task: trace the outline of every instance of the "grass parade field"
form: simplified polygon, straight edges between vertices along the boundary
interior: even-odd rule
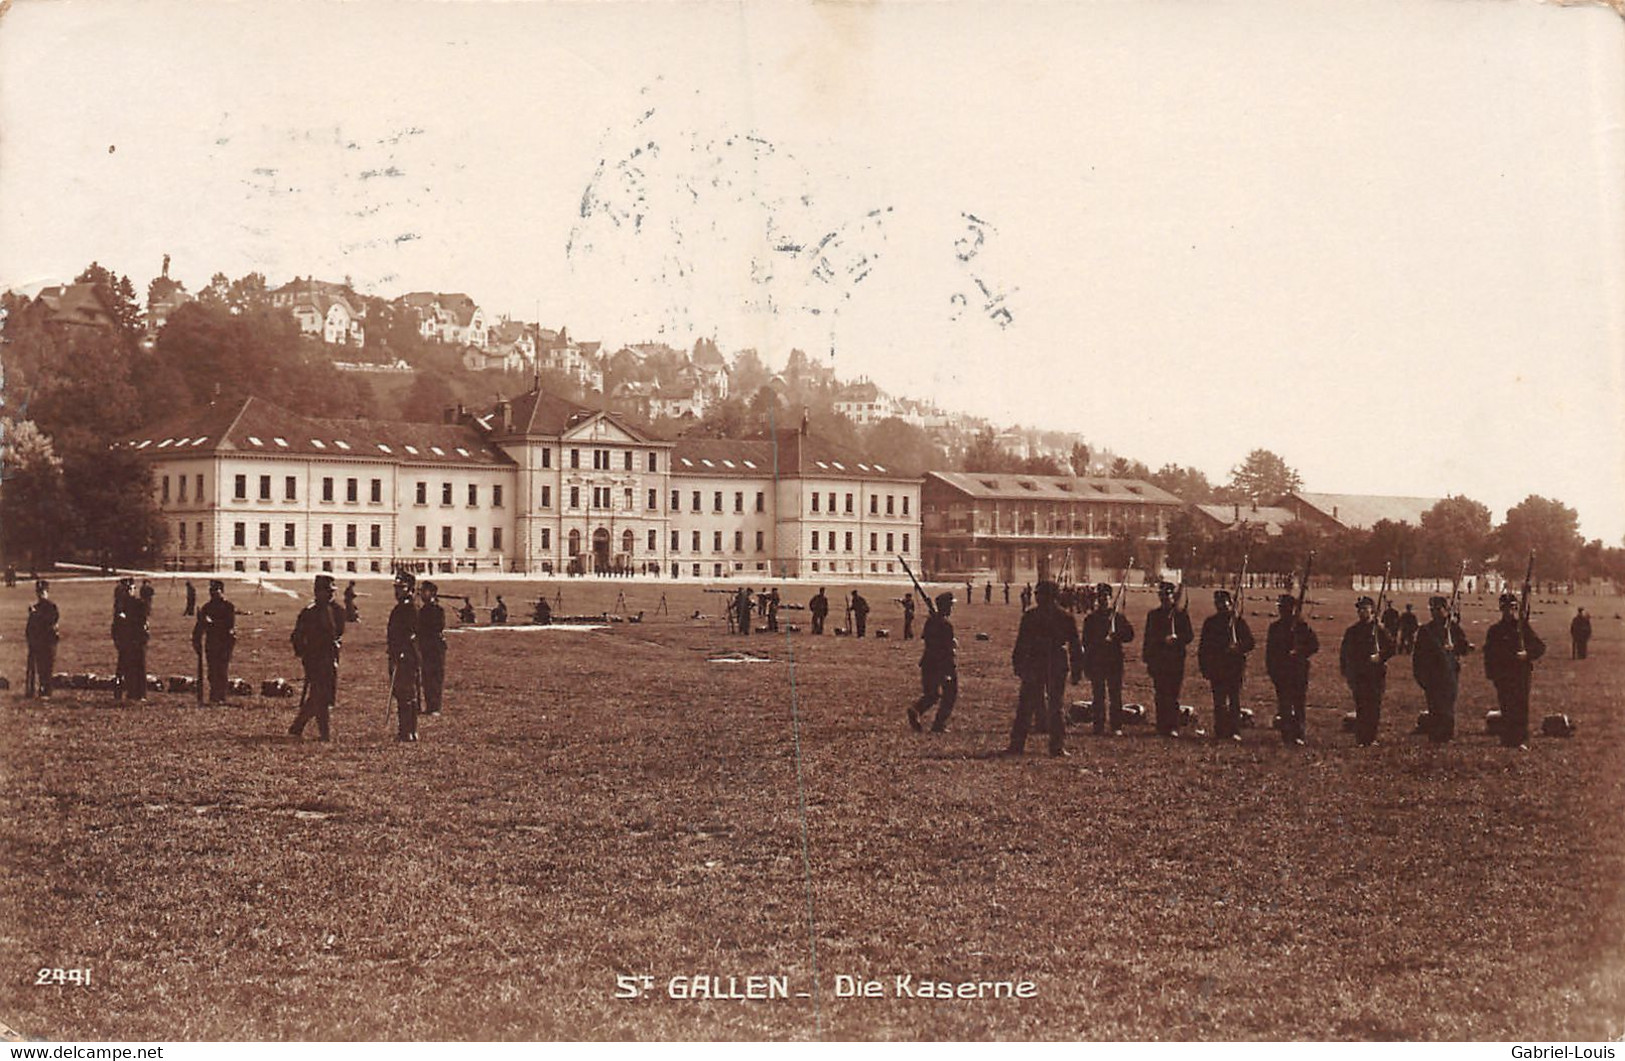
[[[1049,759],[1038,736],[1023,759],[1002,759],[1018,687],[1008,664],[1020,607],[957,601],[961,697],[947,735],[911,733],[903,711],[919,693],[919,643],[900,641],[899,585],[864,589],[890,639],[726,635],[719,597],[698,586],[629,581],[476,584],[447,577],[442,593],[504,594],[514,620],[526,618],[539,585],[563,616],[599,613],[624,597],[646,619],[602,631],[449,632],[445,713],[420,723],[421,743],[398,745],[383,702],[387,581],[361,582],[363,621],[346,632],[332,744],[286,736],[296,701],[246,697],[200,709],[189,694],[153,693],[146,705],[114,705],[109,692],[61,690],[52,701],[23,700],[25,583],[0,592],[4,809],[0,855],[0,1020],[26,1038],[147,1040],[690,1038],[1245,1039],[1613,1039],[1625,1034],[1625,599],[1538,599],[1532,623],[1550,649],[1536,671],[1532,715],[1566,711],[1579,725],[1574,739],[1532,738],[1530,752],[1503,749],[1482,729],[1495,697],[1476,654],[1466,660],[1456,743],[1437,748],[1411,733],[1423,702],[1405,656],[1391,662],[1380,746],[1358,750],[1341,721],[1353,705],[1335,663],[1355,592],[1319,590],[1309,608],[1322,644],[1310,688],[1308,748],[1282,747],[1262,656],[1274,591],[1251,590],[1244,610],[1258,640],[1243,697],[1259,721],[1239,745],[1159,738],[1144,724],[1115,740],[1072,727],[1069,759]],[[280,579],[297,597],[229,581],[239,615],[234,675],[300,681],[287,637],[310,582]],[[56,671],[112,673],[110,580],[53,582],[63,621]],[[153,675],[192,675],[195,667],[180,592],[160,579],[147,664]],[[1032,982],[1031,997],[920,998],[923,983]],[[1567,629],[1577,603],[1596,618],[1590,660],[1571,661]],[[1213,705],[1191,653],[1184,696],[1210,731]],[[1476,645],[1495,616],[1493,599],[1469,598],[1463,624]],[[1137,644],[1130,646],[1125,700],[1152,702]],[[717,994],[788,993],[784,999],[677,998],[696,975]],[[35,982],[49,969],[90,969],[89,986]],[[1154,596],[1136,589],[1125,611],[1139,630]],[[845,977],[878,982],[878,997],[854,997]],[[1209,595],[1194,590],[1193,620],[1210,613]],[[840,587],[831,584],[831,626],[841,625]],[[790,586],[785,601],[802,604],[817,587]],[[780,622],[810,627],[805,611],[784,610]],[[744,650],[768,662],[711,662]]]

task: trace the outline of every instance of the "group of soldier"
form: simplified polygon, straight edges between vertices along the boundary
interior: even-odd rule
[[[1030,732],[1046,733],[1050,755],[1065,756],[1066,684],[1091,679],[1094,733],[1121,736],[1124,717],[1122,690],[1126,646],[1137,633],[1120,608],[1122,591],[1102,582],[1088,590],[1089,609],[1081,628],[1063,602],[1060,585],[1044,579],[1034,588],[1034,607],[1024,609],[1010,662],[1021,687],[1005,755],[1021,755]],[[1158,588],[1158,605],[1146,615],[1141,654],[1153,686],[1155,730],[1178,739],[1192,716],[1181,704],[1188,647],[1195,642],[1198,672],[1210,685],[1214,706],[1213,739],[1239,743],[1243,721],[1242,694],[1247,662],[1257,643],[1233,593],[1225,588],[1213,592],[1214,611],[1195,633],[1183,588],[1163,581]],[[1355,703],[1354,739],[1359,746],[1376,745],[1388,663],[1404,643],[1428,705],[1422,726],[1432,742],[1443,743],[1453,739],[1462,657],[1474,651],[1446,597],[1430,598],[1428,623],[1406,623],[1396,611],[1391,627],[1383,623],[1370,596],[1356,600],[1358,619],[1345,630],[1339,650],[1339,670]],[[1505,592],[1500,598],[1501,619],[1487,631],[1483,649],[1485,673],[1496,689],[1502,721],[1499,738],[1505,746],[1528,749],[1530,690],[1534,663],[1546,649],[1521,611],[1519,596]],[[1274,688],[1280,737],[1288,746],[1303,747],[1307,739],[1305,710],[1312,658],[1321,650],[1318,637],[1303,616],[1304,598],[1282,593],[1265,641],[1265,670]],[[932,602],[920,664],[923,695],[906,709],[911,729],[924,730],[926,712],[937,707],[930,729],[944,731],[958,696],[956,644],[950,620],[955,594],[942,593]],[[1585,650],[1576,634],[1576,656]]]

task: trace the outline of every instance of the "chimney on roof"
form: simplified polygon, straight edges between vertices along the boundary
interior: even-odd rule
[[[503,434],[511,434],[513,430],[513,419],[511,402],[504,398],[500,398],[496,405],[496,411],[501,424]]]
[[[1333,509],[1332,516],[1334,520],[1339,519],[1339,506],[1335,505],[1334,504]]]
[[[800,427],[800,434],[803,438],[808,434],[809,426],[809,415],[807,407],[804,404]]]
[[[449,425],[456,424],[459,418],[458,413],[458,407],[453,405],[448,405],[443,408],[443,423]]]

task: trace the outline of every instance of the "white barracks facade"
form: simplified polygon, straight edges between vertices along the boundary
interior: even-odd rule
[[[898,554],[917,566],[920,550],[920,479],[906,478],[800,431],[752,441],[657,439],[616,416],[533,391],[477,415],[459,411],[442,424],[308,419],[253,397],[142,432],[125,443],[150,461],[158,504],[169,533],[165,565],[175,570],[269,572],[388,572],[396,568],[443,573],[518,572],[537,574],[632,572],[679,578],[898,577]]]

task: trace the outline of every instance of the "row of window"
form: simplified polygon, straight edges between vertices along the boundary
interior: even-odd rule
[[[827,497],[827,506],[824,510],[831,514],[837,513],[837,493],[832,492],[822,495],[814,490],[810,495],[810,511],[818,514],[821,510],[821,497]],[[897,515],[897,495],[887,494],[885,498],[885,516]],[[869,511],[871,515],[879,515],[880,494],[870,493],[869,498]],[[854,513],[854,494],[847,492],[844,496],[844,514]],[[906,516],[910,514],[910,495],[901,495],[901,515]]]
[[[176,476],[178,495],[177,500],[183,502],[188,500],[188,485],[189,477],[185,475]],[[168,504],[171,498],[171,481],[169,476],[162,476],[161,489],[162,502]],[[204,499],[204,475],[200,473],[195,476],[195,500],[201,503]]]
[[[272,547],[273,525],[268,522],[260,522],[257,527],[257,545],[262,548]],[[297,523],[283,523],[282,528],[282,548],[297,548]],[[359,548],[359,526],[353,523],[344,525],[344,548]],[[237,547],[247,547],[248,523],[239,521],[233,524],[233,544]],[[320,526],[320,548],[334,548],[335,524],[325,523]],[[374,523],[369,526],[369,548],[377,549],[382,547],[382,525]],[[498,527],[490,530],[490,547],[492,551],[502,551],[503,529]],[[441,549],[452,548],[453,527],[441,527]],[[467,549],[474,550],[478,548],[478,528],[470,526],[467,530]],[[416,530],[416,548],[426,548],[427,528],[419,525]],[[178,545],[184,549],[187,544],[187,525],[181,522],[178,526]],[[197,539],[201,545],[202,535],[202,523],[197,525]]]
[[[322,477],[320,484],[320,501],[333,503],[336,499],[336,481],[334,477]],[[268,501],[273,499],[273,475],[259,475],[257,500]],[[344,498],[347,503],[358,503],[360,499],[360,480],[352,477],[344,481]],[[237,474],[234,480],[234,500],[248,500],[249,475]],[[298,476],[284,476],[283,501],[298,501]],[[383,480],[373,477],[369,482],[369,503],[383,504]],[[466,486],[467,507],[479,507],[480,485],[471,483]],[[491,484],[490,490],[492,508],[503,508],[503,488],[501,484]],[[454,503],[453,483],[443,482],[441,486],[441,504],[448,507]],[[416,504],[428,504],[428,483],[420,480],[416,485]],[[178,476],[178,501],[187,501],[187,476]],[[161,481],[161,496],[164,504],[170,501],[170,477],[164,476]],[[204,477],[200,473],[196,478],[196,500],[203,501]]]
[[[593,470],[614,470],[614,450],[596,448],[591,451]],[[569,450],[568,467],[577,471],[582,468],[582,451],[576,447]],[[634,471],[634,451],[628,450],[621,453],[622,471]],[[652,473],[658,471],[658,453],[650,451],[646,455],[646,470]],[[552,449],[545,448],[540,451],[542,468],[552,468]]]
[[[820,552],[820,533],[815,530],[810,533],[810,552]],[[837,532],[831,531],[827,533],[827,552],[837,552]],[[869,552],[873,553],[879,551],[880,536],[878,532],[870,532]],[[844,533],[844,552],[852,552],[854,547],[854,533],[849,531]],[[884,537],[886,554],[894,553],[895,537],[893,533],[886,533]],[[901,536],[902,551],[905,555],[910,552],[911,534],[904,532]]]

